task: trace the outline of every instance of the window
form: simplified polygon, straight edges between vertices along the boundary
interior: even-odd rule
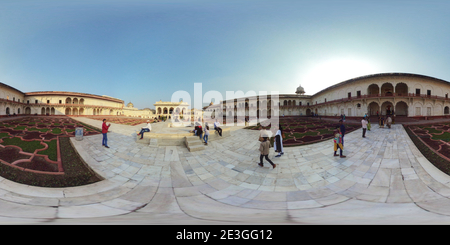
[[[351,96],[351,92],[348,93],[348,97],[350,100]]]
[[[29,104],[29,100],[27,100],[27,104]]]
[[[51,103],[50,102],[50,100],[47,100],[47,104]]]
[[[38,100],[35,100],[35,104],[38,104]]]
[[[357,97],[360,98],[361,96],[361,91],[357,91]]]
[[[420,95],[420,89],[416,89],[416,95]]]
[[[62,104],[62,100],[59,100],[59,104]]]
[[[427,90],[427,96],[431,96],[431,90]]]

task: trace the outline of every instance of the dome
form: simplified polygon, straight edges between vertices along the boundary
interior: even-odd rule
[[[300,84],[298,88],[297,86],[297,89],[295,93],[298,94],[302,95],[305,94],[304,88],[303,88]]]
[[[127,107],[134,107],[134,106],[130,101],[127,105]]]

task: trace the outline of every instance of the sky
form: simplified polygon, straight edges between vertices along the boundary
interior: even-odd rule
[[[132,102],[138,109],[153,108],[156,101],[171,101],[175,91],[185,91],[191,95],[191,105],[194,99],[194,87],[196,83],[201,84],[202,96],[209,91],[217,91],[227,100],[226,91],[253,91],[258,94],[277,92],[281,94],[294,94],[300,84],[305,90],[307,95],[312,95],[331,85],[360,76],[381,73],[398,72],[419,74],[450,81],[450,1],[446,0],[218,0],[88,0],[61,1],[57,0],[0,0],[0,81],[24,92],[47,91],[68,91],[110,96],[124,100],[125,104]]]

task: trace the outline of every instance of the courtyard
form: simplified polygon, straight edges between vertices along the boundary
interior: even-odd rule
[[[68,138],[82,159],[103,179],[84,186],[58,188],[45,188],[20,184],[4,178],[0,179],[0,223],[30,223],[51,222],[55,224],[74,224],[81,223],[104,224],[225,224],[231,222],[243,224],[442,224],[450,222],[450,177],[439,170],[425,157],[412,141],[402,125],[396,124],[390,129],[373,126],[366,138],[362,138],[360,129],[347,134],[344,149],[347,159],[334,158],[331,140],[285,148],[285,155],[276,159],[271,149],[269,156],[278,166],[274,170],[267,165],[261,168],[256,163],[259,158],[258,131],[239,128],[232,129],[230,137],[211,141],[204,151],[190,152],[184,147],[177,146],[151,147],[136,143],[134,133],[144,124],[133,126],[112,123],[109,134],[109,149],[101,146],[101,134],[92,134],[78,141],[73,137]],[[102,125],[100,121],[81,117],[76,120],[97,129]]]

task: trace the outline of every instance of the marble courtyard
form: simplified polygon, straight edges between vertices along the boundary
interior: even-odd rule
[[[379,128],[376,124],[366,137],[362,139],[360,129],[348,134],[345,140],[345,159],[332,157],[332,143],[326,141],[304,146],[286,147],[282,158],[274,158],[274,152],[268,156],[278,165],[275,169],[257,166],[258,152],[258,131],[232,127],[231,136],[212,141],[203,151],[189,152],[185,146],[168,146],[150,147],[136,142],[135,132],[144,124],[133,126],[113,123],[109,135],[109,149],[101,147],[101,134],[86,136],[80,142],[71,137],[73,145],[88,165],[106,179],[86,186],[62,188],[46,188],[22,185],[0,178],[0,224],[28,224],[48,222],[52,224],[227,224],[231,222],[241,224],[446,224],[450,222],[450,177],[435,168],[417,149],[401,125],[393,125],[393,129]],[[83,117],[76,119],[95,127],[100,125],[99,121]]]

